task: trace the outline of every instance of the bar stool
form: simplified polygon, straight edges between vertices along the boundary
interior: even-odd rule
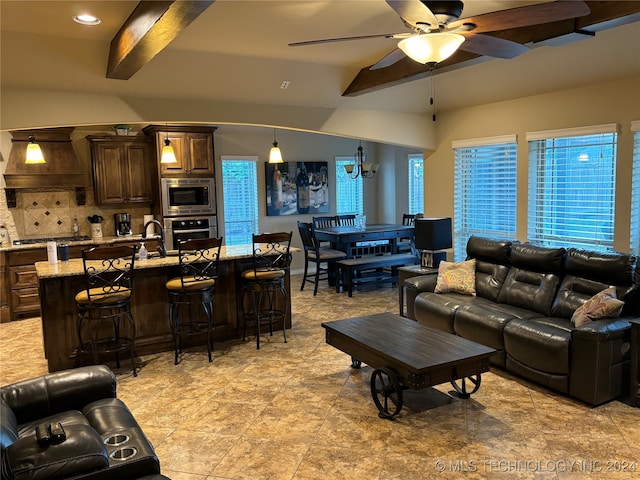
[[[282,320],[284,342],[287,344],[285,322],[289,308],[289,299],[285,286],[285,278],[291,262],[290,247],[292,232],[254,234],[252,244],[253,248],[252,253],[253,268],[242,272],[244,294],[243,295],[243,315],[244,319],[243,340],[246,340],[247,323],[254,323],[256,330],[257,349],[260,349],[260,332],[262,324],[269,324],[270,335],[273,335],[273,320]],[[246,311],[246,295],[250,295],[251,310]]]
[[[137,376],[135,364],[135,345],[136,329],[134,319],[131,313],[131,297],[133,293],[133,274],[136,246],[112,246],[110,247],[97,247],[82,251],[82,256],[86,282],[86,288],[78,292],[75,297],[78,314],[77,332],[79,341],[78,353],[91,355],[95,364],[100,364],[99,356],[115,354],[116,364],[120,369],[119,351],[129,350],[133,374]]]
[[[173,362],[176,366],[179,362],[179,355],[182,351],[181,338],[185,336],[194,336],[206,334],[206,339],[209,362],[212,362],[213,334],[214,291],[218,273],[219,255],[222,238],[205,238],[180,241],[178,245],[179,266],[180,276],[167,281],[166,286],[169,297],[169,315],[174,344],[175,357]],[[199,305],[202,309],[204,317],[198,315],[194,308]],[[189,315],[180,317],[180,308],[188,310]]]

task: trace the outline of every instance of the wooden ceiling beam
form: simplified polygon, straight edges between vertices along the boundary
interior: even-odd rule
[[[106,78],[127,80],[158,54],[194,20],[216,0],[194,0],[166,1],[144,0],[139,3],[111,41]]]
[[[586,1],[591,10],[590,14],[574,20],[567,20],[539,25],[498,31],[484,34],[515,41],[522,44],[540,42],[584,30],[598,30],[598,25],[602,24],[603,29],[610,28],[626,23],[628,17],[640,14],[640,1],[626,1]],[[453,68],[462,68],[464,62],[480,57],[480,55],[458,50],[452,57],[436,65],[432,72],[430,66],[418,63],[406,57],[391,66],[376,70],[369,70],[369,66],[362,68],[344,92],[343,96],[356,96],[427,77]]]

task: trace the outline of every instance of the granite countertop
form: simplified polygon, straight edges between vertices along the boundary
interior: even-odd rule
[[[38,278],[54,278],[71,276],[84,275],[84,269],[81,257],[64,261],[59,261],[55,264],[51,264],[46,261],[40,262],[36,262],[35,266]],[[155,252],[149,252],[150,256],[147,260],[136,260],[134,266],[134,270],[150,268],[156,268],[170,266],[177,266],[179,262],[177,255],[177,251],[173,250],[168,252],[167,257],[162,258]],[[244,245],[222,246],[220,250],[220,261],[245,258],[250,258],[252,255],[252,244],[246,244]],[[300,248],[291,247],[290,252],[299,252]]]
[[[70,246],[97,245],[108,245],[117,243],[138,242],[150,240],[159,240],[161,235],[150,235],[145,239],[143,239],[141,234],[133,234],[135,235],[123,236],[104,236],[100,238],[75,241],[74,240],[63,242]],[[15,245],[9,245],[0,247],[0,252],[5,251],[10,251],[46,248],[47,244],[46,242]]]

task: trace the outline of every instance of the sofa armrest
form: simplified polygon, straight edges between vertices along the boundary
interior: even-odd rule
[[[569,382],[569,394],[593,405],[599,405],[616,397],[627,388],[628,369],[631,329],[628,316],[615,319],[606,319],[590,322],[572,330],[571,356]]]
[[[24,423],[67,410],[80,410],[89,403],[99,399],[116,397],[116,377],[108,367],[103,365],[90,366],[56,372],[35,378],[8,385],[0,388],[0,396],[12,410],[16,417],[18,424]]]
[[[37,441],[35,433],[22,437],[8,447],[3,453],[2,463],[3,475],[16,480],[48,480],[58,478],[69,478],[95,471],[108,468],[109,462],[107,450],[97,432],[88,426],[84,425],[70,425],[65,427],[66,439],[61,444],[40,446]]]
[[[588,322],[572,330],[572,339],[582,339],[592,341],[608,341],[624,337],[629,335],[631,325],[629,321],[632,317],[621,317],[614,319],[605,319]]]
[[[404,281],[404,285],[405,289],[407,306],[407,317],[414,320],[416,319],[414,312],[414,306],[415,300],[419,293],[424,292],[432,292],[434,291],[437,279],[437,275],[434,274],[430,275],[425,275],[409,278]]]

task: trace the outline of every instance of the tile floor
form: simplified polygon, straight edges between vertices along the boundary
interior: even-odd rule
[[[299,293],[300,277],[292,278],[293,329],[288,334],[289,343],[283,344],[281,332],[263,338],[262,348],[257,352],[254,341],[216,344],[214,361],[209,365],[204,348],[188,352],[179,366],[173,366],[173,352],[141,357],[142,367],[136,379],[127,371],[118,374],[118,396],[127,403],[155,446],[165,474],[175,480],[296,480],[327,479],[371,480],[451,478],[470,478],[615,479],[640,478],[640,409],[630,408],[624,399],[593,408],[497,370],[484,374],[481,388],[469,401],[451,398],[449,385],[406,394],[405,408],[393,422],[379,419],[369,391],[370,367],[352,371],[349,356],[325,344],[322,321],[387,311],[397,313],[397,289],[389,287],[355,293],[352,299],[336,293],[323,284],[317,297],[313,297],[311,286]],[[0,325],[0,385],[45,373],[39,318]]]

